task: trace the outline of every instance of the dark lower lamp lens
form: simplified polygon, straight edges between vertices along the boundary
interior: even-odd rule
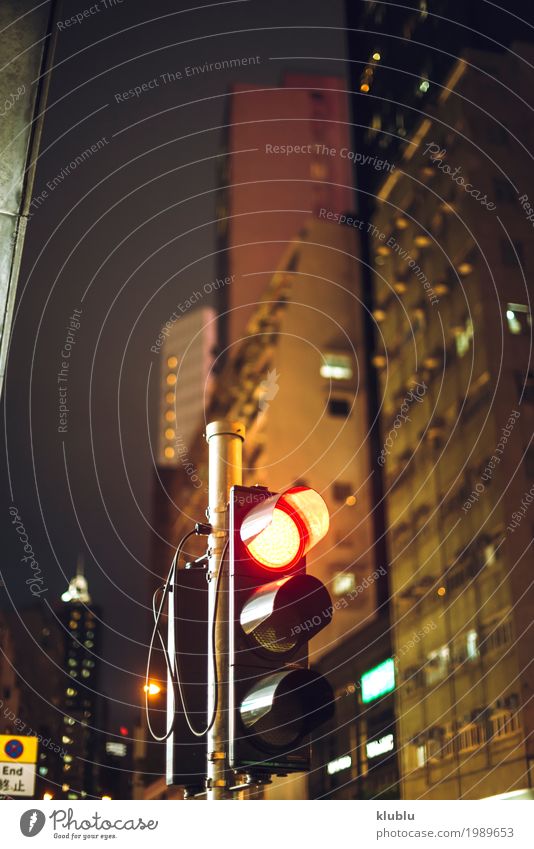
[[[293,669],[278,672],[267,676],[255,685],[246,696],[241,705],[240,712],[243,723],[248,732],[254,735],[259,744],[269,747],[283,749],[296,745],[314,728],[333,716],[334,710],[334,699],[332,690],[327,680],[311,670]]]

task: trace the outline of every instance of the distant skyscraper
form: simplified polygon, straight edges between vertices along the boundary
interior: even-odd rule
[[[100,692],[98,688],[99,634],[98,611],[92,606],[87,581],[84,574],[83,559],[79,557],[76,574],[71,580],[68,588],[62,595],[63,606],[60,610],[60,616],[64,629],[64,667],[65,679],[62,704],[64,730],[61,741],[65,751],[62,768],[62,786],[57,795],[70,799],[98,796],[98,762],[99,748],[98,733]]]

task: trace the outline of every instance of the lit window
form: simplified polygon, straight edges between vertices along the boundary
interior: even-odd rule
[[[469,351],[470,343],[473,337],[473,325],[470,318],[466,322],[465,327],[460,330],[456,333],[456,351],[458,356],[462,357]]]
[[[340,572],[334,575],[332,583],[332,592],[335,597],[340,597],[353,591],[356,585],[356,579],[354,573],[344,572]]]
[[[127,748],[125,743],[118,742],[114,741],[108,741],[105,745],[105,749],[107,753],[112,754],[118,757],[122,757],[126,756],[127,752]]]
[[[166,379],[166,383],[171,386],[176,384],[177,378],[175,374],[171,373],[168,373]]]
[[[175,430],[171,428],[167,428],[165,431],[165,438],[169,440],[174,438],[175,436]]]
[[[415,245],[419,247],[426,247],[430,246],[432,242],[431,238],[426,235],[417,235],[414,240]]]
[[[93,641],[89,640],[84,641],[84,645],[88,648],[92,648],[94,645]]]
[[[381,59],[381,54],[377,51],[372,54],[372,59],[375,61],[380,61]]]
[[[174,392],[170,391],[172,392],[167,392],[165,396],[165,399],[168,404],[172,404],[175,400],[175,396]]]
[[[172,447],[168,446],[167,446],[164,451],[164,455],[167,459],[171,459],[175,457],[175,451]]]
[[[509,331],[513,335],[519,335],[522,333],[527,332],[531,327],[531,315],[528,306],[522,304],[508,303],[507,306],[506,315]]]
[[[73,741],[71,737],[64,735],[62,737],[62,743],[67,744],[71,744]]]
[[[48,767],[42,766],[43,767],[39,767],[39,774],[42,776],[46,776],[48,772]]]
[[[421,744],[416,747],[416,767],[424,767],[426,762],[426,744]]]
[[[318,162],[312,162],[310,166],[310,174],[313,180],[323,181],[328,178],[328,167],[324,163]]]
[[[478,638],[476,630],[469,630],[466,635],[466,645],[468,659],[475,660],[479,657]]]
[[[428,654],[426,670],[426,680],[428,685],[431,685],[445,678],[447,674],[450,654],[448,646],[442,646],[441,648]]]
[[[419,90],[423,93],[425,93],[429,91],[430,85],[429,81],[425,79],[426,80],[421,80],[420,84],[419,85]]]
[[[497,554],[496,550],[496,546],[494,542],[486,544],[483,548],[483,553],[484,565],[489,566],[493,565],[495,563]]]
[[[69,628],[73,630],[76,629],[77,629],[78,625],[76,621],[72,620],[70,620],[69,623]]]
[[[352,378],[353,374],[352,359],[350,355],[338,353],[327,353],[323,355],[323,361],[320,367],[320,375],[325,378],[336,380],[348,380]]]
[[[91,674],[89,670],[85,669],[83,669],[81,673],[83,678],[88,678],[90,675]]]
[[[66,690],[66,695],[70,696],[74,696],[78,693],[77,692],[74,688],[70,687],[69,686]]]
[[[64,761],[67,763],[71,763],[73,759],[72,756],[73,755],[65,754],[63,757]]]
[[[461,276],[466,276],[472,273],[473,269],[473,265],[469,262],[461,262],[458,267],[458,271]]]
[[[370,88],[370,86],[366,83],[362,83],[362,84],[360,87],[360,92],[361,90],[364,94],[365,93],[369,92]]]
[[[178,360],[176,356],[170,356],[167,360],[167,366],[171,369],[176,368],[178,364]]]
[[[168,410],[165,414],[165,419],[167,422],[171,422],[175,421],[176,417],[176,415],[174,411]]]
[[[68,661],[68,665],[72,667],[78,666],[77,665],[77,660],[73,658],[69,658]]]

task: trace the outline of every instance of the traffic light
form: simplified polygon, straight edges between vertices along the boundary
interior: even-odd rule
[[[232,770],[257,774],[285,774],[309,769],[311,750],[309,733],[333,715],[334,708],[333,693],[327,680],[308,668],[308,641],[330,622],[333,610],[329,593],[320,580],[306,573],[306,554],[328,533],[329,519],[326,505],[318,493],[307,487],[294,487],[282,493],[272,493],[263,488],[235,486],[231,488],[229,550],[229,762]]]

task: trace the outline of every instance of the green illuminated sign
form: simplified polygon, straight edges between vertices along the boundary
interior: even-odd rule
[[[394,661],[391,657],[362,675],[361,680],[361,694],[362,702],[366,704],[394,690],[395,686],[395,672]]]

